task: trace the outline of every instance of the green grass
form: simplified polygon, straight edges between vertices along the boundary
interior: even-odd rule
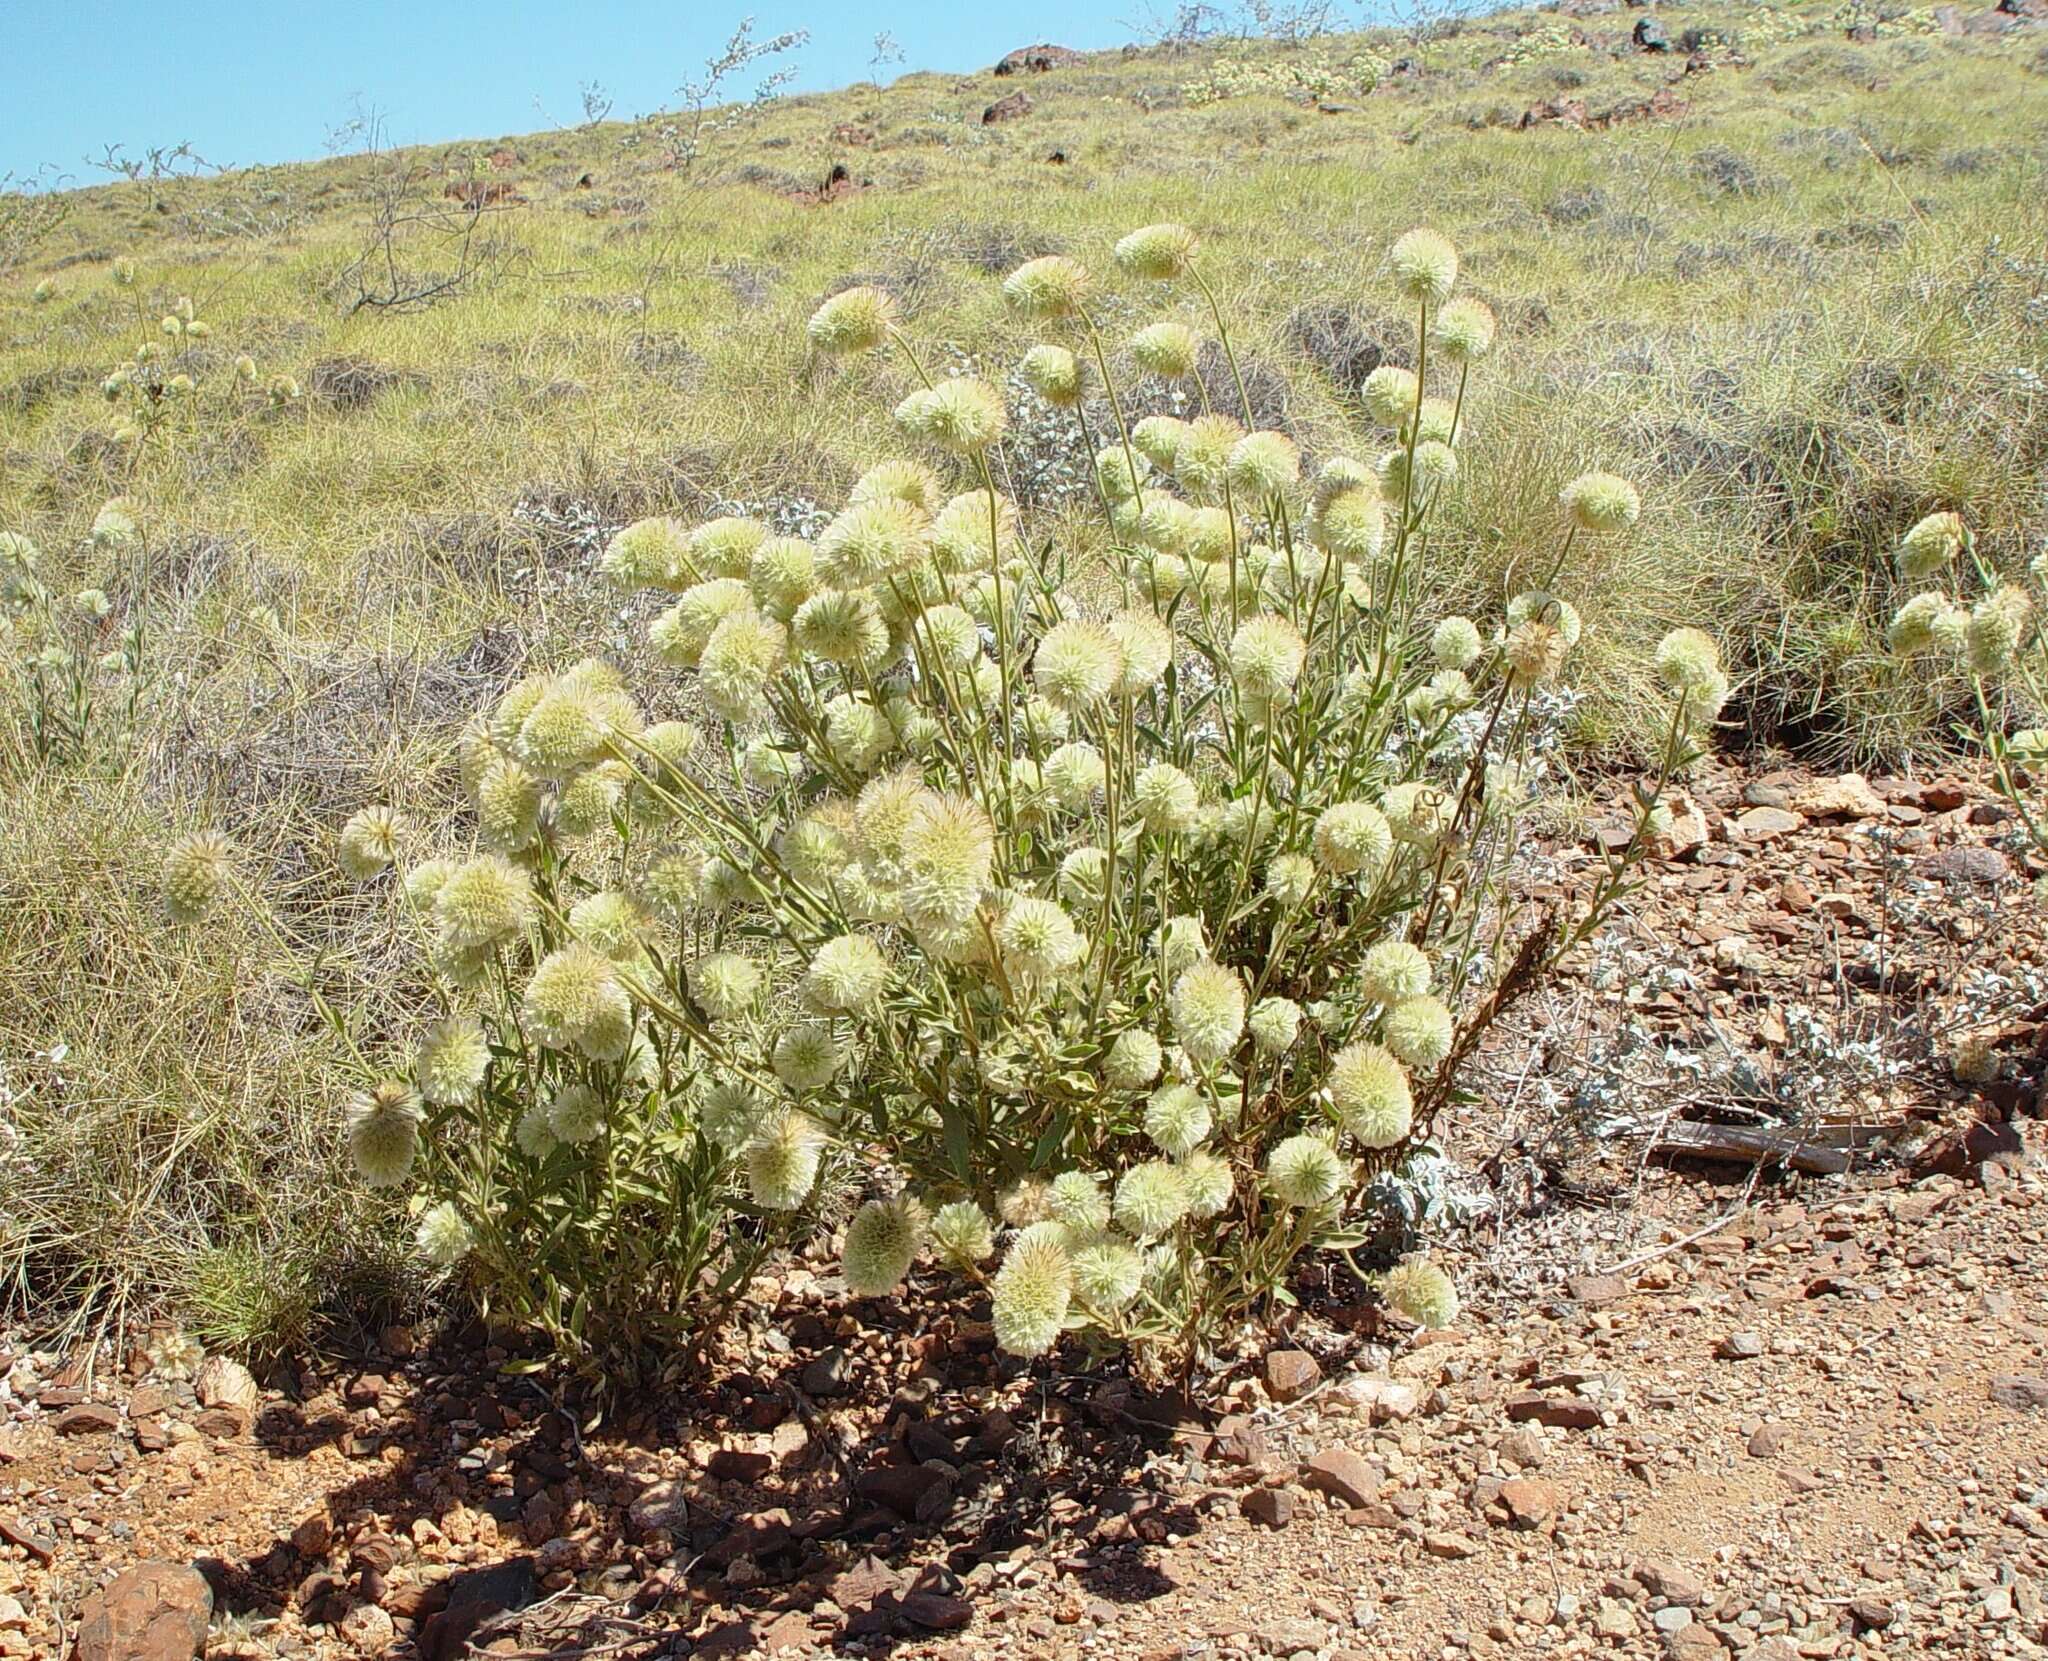
[[[41,240],[1,239],[0,525],[35,537],[60,591],[96,583],[149,632],[152,674],[129,756],[53,774],[24,760],[18,663],[0,652],[0,907],[0,1269],[11,1305],[41,1313],[171,1299],[255,1326],[222,1267],[264,1252],[339,1263],[399,1225],[343,1190],[333,1157],[340,1051],[284,962],[316,957],[316,981],[364,1010],[363,1045],[400,1035],[411,1017],[376,916],[325,867],[325,841],[354,806],[400,793],[422,819],[454,808],[442,754],[460,719],[525,665],[629,646],[641,626],[592,570],[604,532],[639,514],[830,505],[873,457],[901,448],[880,415],[910,383],[894,364],[842,370],[808,353],[801,324],[818,299],[857,278],[897,291],[936,357],[1002,377],[1033,336],[1002,310],[999,276],[1025,255],[1060,249],[1106,273],[1114,236],[1161,216],[1193,223],[1257,388],[1316,455],[1363,445],[1340,372],[1366,338],[1399,339],[1381,263],[1395,235],[1419,222],[1450,233],[1504,330],[1470,397],[1470,477],[1431,556],[1451,602],[1495,606],[1547,541],[1557,483],[1594,464],[1642,482],[1643,528],[1564,578],[1589,620],[1587,740],[1626,745],[1642,644],[1679,621],[1712,626],[1745,679],[1731,740],[1794,741],[1824,759],[1902,759],[1943,743],[1955,689],[1896,669],[1882,651],[1892,539],[1933,506],[1965,506],[1998,563],[2024,560],[2045,532],[2048,110],[2041,31],[1948,40],[1912,14],[1853,44],[1830,8],[1697,6],[1673,20],[1732,38],[1709,74],[1625,50],[1627,12],[1584,20],[1619,53],[1575,44],[1554,14],[1504,13],[1420,40],[1105,54],[1025,85],[1038,107],[1022,121],[983,127],[981,109],[1019,83],[926,74],[777,103],[721,138],[711,166],[669,170],[652,124],[625,124],[81,193]],[[417,310],[352,309],[347,274],[404,177],[410,211],[447,210],[446,185],[504,181],[526,199],[481,217],[482,268],[449,297]],[[168,834],[204,821],[230,829],[284,893],[274,938],[231,930],[196,953],[157,920],[153,860]],[[211,325],[201,392],[161,442],[123,451],[97,383],[184,293]],[[1362,47],[1420,65],[1332,114],[1274,94],[1194,101],[1225,55],[1260,63],[1346,62]],[[1682,114],[1590,131],[1513,120],[1549,98],[1605,110],[1675,81]],[[1027,420],[1009,459],[1021,495],[1056,485],[1074,450],[1056,422]],[[115,562],[83,539],[99,503],[121,490],[142,505],[147,557]],[[308,389],[284,408],[227,385],[241,352]],[[445,225],[402,229],[394,259],[415,273],[453,260]],[[1114,336],[1154,316],[1154,296],[1108,283],[1102,313]],[[1085,558],[1097,535],[1076,496],[1038,519]],[[819,200],[835,161],[867,188]],[[116,254],[140,268],[133,290],[109,281]]]

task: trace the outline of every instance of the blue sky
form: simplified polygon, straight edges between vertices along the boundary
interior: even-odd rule
[[[621,117],[665,107],[751,9],[760,36],[805,26],[812,39],[797,57],[801,86],[815,90],[922,68],[964,70],[987,66],[1009,49],[1044,39],[1084,48],[1122,44],[1172,0],[1036,0],[1028,7],[960,0],[890,0],[888,6],[833,4],[828,0],[719,0],[590,0],[578,5],[383,0],[0,0],[0,172],[26,175],[49,163],[83,185],[105,178],[83,162],[111,142],[129,150],[188,142],[210,162],[233,165],[318,158],[359,103],[386,116],[390,141],[399,144],[502,136],[580,120],[582,82],[602,83]],[[904,63],[871,68],[876,31],[887,28],[903,48]]]

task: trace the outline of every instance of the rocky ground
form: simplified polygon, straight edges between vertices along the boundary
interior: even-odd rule
[[[262,1381],[217,1358],[190,1380],[155,1377],[146,1360],[0,1349],[0,1655],[179,1661],[193,1656],[636,1656],[780,1653],[1315,1657],[2048,1655],[2048,1208],[2037,1119],[2044,955],[2035,905],[2000,808],[1973,784],[1726,772],[1697,781],[1623,926],[1503,1028],[1442,1140],[1455,1171],[1440,1224],[1468,1300],[1456,1331],[1403,1331],[1342,1268],[1310,1275],[1290,1329],[1254,1339],[1199,1404],[1139,1388],[1115,1366],[1028,1367],[995,1354],[984,1305],[941,1297],[855,1307],[823,1256],[764,1277],[705,1369],[598,1414],[460,1330],[391,1329],[374,1353],[289,1367]],[[1536,850],[1532,898],[1564,897],[1585,884],[1617,826],[1598,817]]]

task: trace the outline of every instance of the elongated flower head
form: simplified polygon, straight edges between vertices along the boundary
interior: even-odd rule
[[[1149,1100],[1143,1119],[1144,1132],[1162,1152],[1177,1160],[1183,1160],[1206,1140],[1212,1127],[1212,1116],[1208,1104],[1198,1092],[1186,1085],[1170,1084],[1156,1091]]]
[[[1409,1066],[1424,1069],[1435,1068],[1449,1054],[1453,1037],[1452,1018],[1446,1006],[1434,996],[1424,995],[1402,1001],[1389,1010],[1383,1028],[1383,1040],[1388,1050]]]
[[[1162,415],[1143,418],[1131,430],[1131,442],[1137,453],[1155,467],[1170,473],[1180,445],[1188,431],[1188,423],[1180,418]]]
[[[1079,402],[1083,388],[1080,362],[1071,350],[1051,343],[1042,343],[1032,347],[1021,361],[1020,370],[1027,383],[1047,402],[1057,407],[1070,407]]]
[[[1122,672],[1122,654],[1114,637],[1099,623],[1072,619],[1055,624],[1041,639],[1032,660],[1032,681],[1038,692],[1058,707],[1077,714],[1090,708],[1112,693]]]
[[[424,1099],[437,1105],[454,1105],[470,1100],[485,1081],[491,1058],[488,1041],[481,1023],[474,1015],[454,1014],[429,1026],[422,1036],[415,1056],[414,1077]]]
[[[1261,1054],[1269,1057],[1282,1054],[1292,1046],[1298,1034],[1303,1012],[1298,1003],[1284,997],[1272,996],[1261,999],[1254,1007],[1248,1019],[1248,1026],[1255,1045]]]
[[[819,351],[835,356],[874,349],[885,342],[898,314],[895,301],[885,291],[866,285],[845,290],[822,303],[808,321],[807,337]]]
[[[1133,335],[1129,343],[1133,357],[1143,371],[1167,379],[1180,379],[1194,374],[1198,359],[1199,341],[1193,330],[1184,324],[1173,320],[1162,320],[1142,328]]]
[[[1190,1197],[1186,1178],[1179,1167],[1165,1160],[1151,1160],[1130,1167],[1117,1181],[1112,1213],[1118,1225],[1138,1240],[1154,1239],[1170,1231],[1187,1212]]]
[[[1438,1330],[1452,1326],[1459,1315],[1460,1303],[1454,1284],[1446,1273],[1426,1256],[1409,1260],[1386,1272],[1379,1282],[1380,1295],[1388,1305],[1426,1330]]]
[[[532,918],[534,902],[528,873],[497,856],[484,856],[462,864],[448,874],[434,897],[434,913],[443,943],[453,951],[466,954],[482,951],[525,929]]]
[[[161,880],[166,912],[175,923],[193,922],[206,914],[231,887],[234,879],[235,845],[221,832],[209,830],[186,834],[173,842],[164,857]]]
[[[1964,545],[1968,531],[1960,515],[1950,510],[1927,515],[1914,524],[1901,539],[1897,552],[1897,566],[1901,576],[1910,582],[1923,580],[1951,562]]]
[[[1242,1033],[1246,1014],[1246,998],[1242,979],[1234,972],[1216,963],[1204,961],[1188,967],[1174,980],[1168,1002],[1175,1037],[1197,1066],[1212,1066],[1229,1055]]]
[[[624,1054],[631,1036],[631,1004],[613,961],[578,940],[549,953],[536,967],[522,1000],[522,1011],[537,1041],[551,1050],[575,1049],[594,1059],[615,1060]]]
[[[933,1248],[947,1265],[961,1272],[973,1271],[995,1251],[994,1226],[990,1218],[972,1200],[959,1200],[941,1207],[932,1217],[929,1234]]]
[[[1350,801],[1336,803],[1319,815],[1312,834],[1317,858],[1330,870],[1342,876],[1357,873],[1370,877],[1378,873],[1391,853],[1394,834],[1385,815],[1366,802]]]
[[[1084,1236],[1102,1232],[1109,1227],[1111,1219],[1110,1198],[1103,1190],[1100,1179],[1092,1173],[1081,1171],[1067,1171],[1053,1178],[1048,1188],[1046,1206],[1051,1220],[1062,1225],[1074,1236]]]
[[[1133,782],[1132,801],[1147,830],[1160,835],[1178,834],[1191,830],[1198,820],[1200,808],[1199,794],[1194,780],[1179,768],[1169,763],[1159,762],[1142,769]]]
[[[1276,699],[1292,690],[1306,659],[1306,645],[1299,632],[1287,618],[1276,613],[1263,613],[1245,620],[1234,633],[1229,645],[1228,662],[1240,690],[1255,699]]]
[[[1965,653],[1970,670],[1980,676],[2001,674],[2009,667],[2030,620],[2032,604],[2025,590],[2007,584],[1984,598],[1970,612],[1965,634]]]
[[[751,1197],[756,1205],[768,1210],[792,1210],[801,1205],[815,1187],[825,1139],[821,1126],[806,1115],[793,1112],[779,1115],[761,1129],[745,1150],[744,1163]]]
[[[1437,307],[1447,301],[1456,282],[1459,264],[1456,249],[1449,240],[1433,230],[1418,227],[1398,238],[1390,252],[1389,263],[1397,285],[1404,294]]]
[[[1386,426],[1400,428],[1411,418],[1421,399],[1421,383],[1412,371],[1392,365],[1382,365],[1368,375],[1359,392],[1367,410],[1375,420]]]
[[[405,828],[404,816],[388,806],[374,805],[359,810],[344,823],[339,837],[338,859],[345,873],[357,880],[369,880],[396,862]]]
[[[1432,973],[1428,958],[1421,949],[1406,941],[1390,940],[1380,942],[1369,948],[1361,962],[1358,976],[1360,992],[1367,1000],[1389,1006],[1424,995],[1430,989]]]
[[[1269,1155],[1266,1175],[1268,1186],[1283,1204],[1307,1210],[1329,1204],[1340,1196],[1350,1180],[1350,1166],[1324,1138],[1300,1133],[1278,1143]]]
[[[970,377],[954,377],[909,395],[897,408],[894,419],[906,432],[959,454],[975,454],[997,441],[1003,434],[1007,418],[1001,395],[984,381]]]
[[[1579,529],[1596,534],[1616,532],[1634,525],[1641,516],[1640,495],[1631,483],[1611,473],[1593,471],[1581,475],[1569,482],[1560,493],[1560,507]]]
[[[858,1013],[869,1010],[888,986],[889,964],[880,947],[865,935],[849,934],[827,941],[818,948],[804,976],[801,993],[808,1004],[821,1013]]]
[[[475,1247],[475,1234],[453,1201],[445,1199],[422,1213],[416,1231],[416,1245],[422,1257],[433,1267],[444,1271],[455,1268]]]
[[[1119,267],[1131,275],[1154,281],[1169,281],[1184,275],[1199,245],[1196,235],[1188,226],[1171,222],[1161,222],[1142,227],[1127,234],[1115,244],[1114,257]]]
[[[1001,286],[1006,302],[1022,316],[1036,320],[1054,320],[1072,315],[1083,302],[1088,284],[1087,270],[1072,259],[1057,254],[1032,259],[1012,271]]]
[[[1413,1102],[1408,1077],[1395,1057],[1379,1045],[1360,1041],[1340,1050],[1332,1060],[1327,1085],[1333,1118],[1363,1146],[1372,1150],[1394,1146],[1407,1136],[1412,1124]]]
[[[416,1158],[421,1113],[419,1096],[403,1082],[386,1080],[351,1100],[348,1112],[348,1139],[351,1158],[360,1177],[372,1188],[391,1188],[403,1183]]]
[[[850,1292],[857,1297],[879,1297],[894,1291],[907,1275],[924,1240],[930,1222],[923,1206],[908,1195],[885,1201],[871,1201],[861,1207],[846,1229],[841,1269]]]
[[[993,1325],[998,1346],[1007,1353],[1027,1357],[1043,1355],[1054,1347],[1064,1326],[1073,1297],[1073,1266],[1066,1248],[1057,1241],[1039,1236],[1013,1242],[991,1284]]]
[[[1467,296],[1446,301],[1431,320],[1431,350],[1452,363],[1464,364],[1484,357],[1492,347],[1497,327],[1494,313],[1482,302]]]

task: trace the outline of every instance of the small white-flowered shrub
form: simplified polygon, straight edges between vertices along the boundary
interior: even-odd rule
[[[411,1188],[421,1251],[501,1310],[585,1351],[685,1327],[815,1211],[824,1163],[859,1174],[869,1196],[845,1230],[845,1281],[859,1297],[892,1295],[924,1256],[990,1289],[997,1342],[1029,1357],[1074,1331],[1156,1367],[1192,1364],[1278,1299],[1303,1254],[1360,1243],[1346,1213],[1421,1146],[1465,1055],[1506,1005],[1600,922],[1654,829],[1661,789],[1728,692],[1712,641],[1680,630],[1660,650],[1670,737],[1639,797],[1637,830],[1577,917],[1523,915],[1504,886],[1535,771],[1529,748],[1583,628],[1568,593],[1579,539],[1626,534],[1641,506],[1627,482],[1594,472],[1564,485],[1555,545],[1528,551],[1535,582],[1487,620],[1437,616],[1428,603],[1432,514],[1459,483],[1465,380],[1493,344],[1492,314],[1454,293],[1458,255],[1442,237],[1411,232],[1389,262],[1418,326],[1417,370],[1381,369],[1364,389],[1381,449],[1308,461],[1282,433],[1245,430],[1228,410],[1127,423],[1116,370],[1189,374],[1198,340],[1183,318],[1146,325],[1120,352],[1095,326],[1091,275],[1069,258],[1033,259],[1005,280],[1005,296],[1047,332],[1026,373],[1059,391],[1085,361],[1115,412],[1114,440],[1089,462],[1103,528],[1092,547],[1034,533],[994,486],[1006,402],[978,378],[932,377],[881,291],[850,289],[809,320],[810,343],[860,375],[862,353],[895,351],[912,383],[894,407],[908,454],[878,461],[813,541],[740,518],[630,525],[601,556],[611,580],[675,596],[649,629],[648,652],[695,690],[688,721],[637,708],[618,669],[594,660],[519,683],[469,729],[460,758],[475,807],[475,846],[428,856],[392,808],[366,808],[341,831],[340,860],[365,879],[396,865],[442,1000],[410,1060],[363,1084],[348,1142],[366,1180]],[[1156,224],[1118,243],[1114,263],[1132,283],[1194,290],[1230,353],[1190,230]],[[1424,1324],[1455,1317],[1449,1278],[1421,1259],[1388,1276],[1382,1295]]]

